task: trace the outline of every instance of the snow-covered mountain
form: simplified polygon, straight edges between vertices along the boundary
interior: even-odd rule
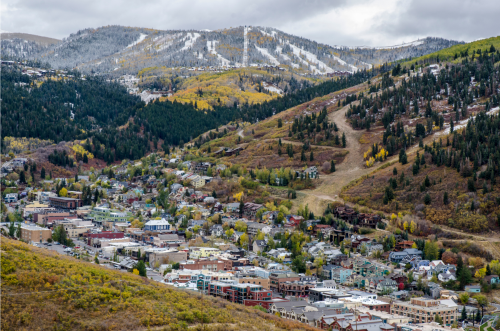
[[[246,27],[241,27],[211,31],[207,30],[169,31],[118,26],[108,26],[95,29],[86,29],[75,33],[55,44],[39,46],[32,44],[27,52],[26,40],[18,39],[2,39],[2,54],[26,58],[34,58],[49,63],[56,68],[76,68],[87,73],[109,74],[115,76],[126,74],[134,75],[142,70],[157,67],[215,67],[272,65],[314,74],[327,74],[336,71],[355,71],[399,59],[424,55],[453,45],[459,42],[437,38],[427,38],[407,44],[385,47],[355,47],[331,46],[288,34],[273,28],[259,27]],[[245,37],[247,41],[247,54],[244,58]]]

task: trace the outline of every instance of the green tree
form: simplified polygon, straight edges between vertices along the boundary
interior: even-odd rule
[[[366,255],[367,251],[367,247],[366,244],[363,244],[361,247],[360,252],[362,255]]]
[[[431,198],[429,194],[430,193],[426,193],[426,195],[424,197],[424,202],[427,206],[428,205],[431,203]]]
[[[432,241],[428,241],[425,243],[424,252],[426,259],[431,260],[437,260],[439,256],[439,248],[437,242]]]
[[[335,166],[334,160],[331,160],[330,167],[330,172],[332,172],[332,173],[336,171]]]
[[[345,149],[346,145],[346,137],[344,132],[342,135],[342,147],[344,147]]]
[[[310,161],[314,161],[314,156],[312,150],[310,153]]]
[[[16,236],[17,238],[21,238],[21,223],[18,223],[18,225],[16,231]]]
[[[466,292],[464,292],[459,294],[459,299],[462,304],[465,305],[468,303],[469,299],[470,298],[468,293]]]
[[[95,264],[100,264],[99,261],[98,256],[96,255],[94,260],[95,262]]]
[[[471,282],[472,278],[471,272],[469,268],[466,266],[464,266],[461,271],[459,277],[459,282],[460,288],[462,291],[465,287],[467,285]]]
[[[136,268],[139,272],[139,275],[143,277],[146,277],[147,275],[147,273],[145,264],[143,260],[139,260],[137,264],[135,266],[135,270]]]
[[[292,264],[292,266],[295,272],[300,273],[304,273],[306,270],[306,265],[303,257],[301,256],[297,256],[293,259]]]
[[[9,231],[9,235],[10,237],[14,237],[15,233],[16,233],[16,229],[14,221],[12,221],[10,222]]]
[[[478,305],[481,306],[481,316],[478,321],[478,322],[480,321],[482,316],[484,316],[484,307],[487,306],[488,306],[488,300],[486,296],[481,294],[477,294],[479,295],[475,295],[473,298],[477,300]],[[479,311],[478,312],[479,314]]]
[[[26,183],[26,180],[25,173],[26,172],[22,171],[21,170],[19,179],[20,183]]]
[[[463,320],[467,319],[467,315],[466,310],[464,305],[461,313],[461,320]]]
[[[443,197],[443,203],[444,205],[448,205],[449,203],[448,193],[446,192],[444,192]]]
[[[41,172],[41,179],[44,180],[46,176],[46,171],[44,167],[42,167]]]
[[[437,313],[434,318],[434,321],[439,324],[442,325],[443,323],[442,319]]]

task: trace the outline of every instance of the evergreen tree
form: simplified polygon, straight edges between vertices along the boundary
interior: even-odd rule
[[[139,272],[139,275],[143,277],[146,277],[147,275],[147,273],[145,264],[143,260],[139,260],[137,264],[135,266],[135,270],[136,268]]]
[[[448,193],[446,192],[444,192],[443,197],[443,203],[444,205],[448,205],[449,204]]]
[[[463,290],[467,284],[468,285],[471,282],[472,278],[471,272],[467,266],[463,266],[459,278],[460,289]]]
[[[243,216],[244,209],[244,205],[243,198],[240,199],[239,210],[239,217],[242,218]]]
[[[330,167],[330,172],[332,172],[332,173],[336,171],[335,166],[334,160],[331,160]]]
[[[22,171],[21,170],[19,179],[20,183],[26,183],[25,172],[26,171]]]
[[[306,159],[305,154],[303,149],[301,152],[301,161],[306,161]]]
[[[16,236],[17,238],[21,238],[21,223],[18,223],[18,225],[16,231]]]
[[[310,161],[314,161],[314,156],[312,150],[310,153]]]
[[[46,174],[45,168],[43,167],[42,166],[41,173],[41,179],[44,180],[45,180]]]
[[[461,319],[462,321],[467,319],[467,315],[465,307],[465,306],[464,304],[461,314]]]
[[[345,149],[346,145],[346,137],[344,132],[342,135],[342,147],[344,147]]]
[[[9,235],[10,237],[14,237],[16,230],[15,223],[12,221],[11,220],[9,227]]]

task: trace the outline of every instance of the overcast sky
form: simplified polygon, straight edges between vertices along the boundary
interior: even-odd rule
[[[1,13],[1,31],[22,32],[61,39],[76,31],[90,27],[94,28],[107,25],[119,25],[160,29],[208,29],[212,30],[247,25],[274,27],[285,32],[331,45],[362,46],[388,46],[410,41],[429,36],[468,41],[500,35],[500,0],[381,0],[377,1],[363,0],[262,0],[243,1],[239,0],[157,0],[151,1],[131,0],[2,0],[0,5]]]

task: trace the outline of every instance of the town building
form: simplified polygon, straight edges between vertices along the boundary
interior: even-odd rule
[[[144,226],[144,231],[160,231],[164,230],[165,231],[169,231],[171,226],[169,222],[163,219],[159,220],[151,220],[147,222]]]
[[[396,301],[393,304],[391,308],[391,313],[394,314],[410,317],[413,323],[428,323],[434,321],[434,316],[439,315],[442,319],[444,324],[452,324],[458,319],[458,308],[442,304],[439,300],[420,298],[411,298],[410,302]]]
[[[300,281],[300,276],[296,274],[291,272],[286,272],[288,273],[271,273],[269,277],[270,283],[270,289],[274,291],[279,292],[280,288],[282,287],[281,285],[286,282]]]
[[[29,243],[45,243],[50,238],[52,238],[52,232],[50,229],[39,227],[40,226],[21,224],[21,234],[20,239],[25,241]]]
[[[70,210],[71,209],[75,209],[83,206],[83,201],[79,199],[64,197],[49,197],[49,205],[53,207],[62,209],[66,209]]]

